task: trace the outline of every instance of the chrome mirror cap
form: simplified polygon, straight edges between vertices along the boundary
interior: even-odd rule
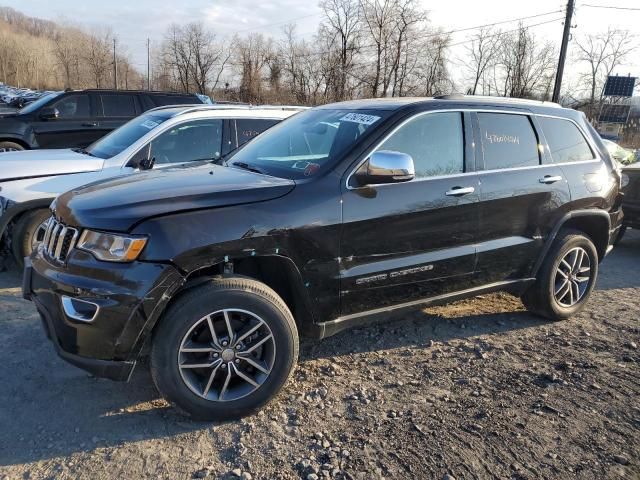
[[[372,153],[368,160],[359,168],[356,174],[356,179],[361,186],[366,185],[396,183],[410,181],[415,177],[415,168],[413,160],[411,156],[401,152],[381,150]]]

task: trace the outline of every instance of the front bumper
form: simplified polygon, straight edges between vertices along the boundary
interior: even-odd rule
[[[148,336],[173,294],[183,284],[183,278],[175,268],[169,265],[138,262],[118,264],[97,261],[90,254],[79,251],[72,252],[67,265],[56,264],[44,258],[41,251],[25,262],[23,281],[23,296],[33,301],[42,319],[45,330],[60,356],[67,361],[97,376],[118,380],[127,380],[130,376],[137,359]],[[94,318],[83,320],[70,316],[63,305],[63,298],[87,302],[99,307]]]

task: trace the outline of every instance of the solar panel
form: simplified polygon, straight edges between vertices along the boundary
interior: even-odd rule
[[[608,76],[604,91],[604,95],[607,96],[632,97],[635,85],[636,77],[628,77],[612,76]]]
[[[614,123],[626,123],[628,118],[631,106],[629,105],[619,105],[605,104],[602,108],[599,118],[599,122]]]

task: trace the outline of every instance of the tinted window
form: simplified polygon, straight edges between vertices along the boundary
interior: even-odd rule
[[[484,157],[485,169],[489,170],[539,165],[539,157],[538,142],[529,118],[524,115],[520,115],[489,113],[478,113],[479,124]]]
[[[105,117],[132,117],[136,116],[134,97],[131,95],[101,95],[101,99],[103,107],[103,113]]]
[[[405,153],[410,155],[414,161],[417,178],[460,173],[464,171],[464,143],[462,123],[462,114],[456,112],[421,115],[411,120],[399,129],[380,146],[377,150],[387,150]]]
[[[547,140],[552,158],[555,163],[569,162],[590,160],[595,158],[591,150],[584,137],[575,124],[567,120],[544,117],[538,117]]]
[[[236,119],[236,125],[238,146],[242,145],[269,128],[279,122],[277,120],[265,119]]]
[[[151,97],[156,106],[172,105],[191,104],[200,104],[202,103],[196,96],[192,95],[152,95]]]
[[[163,133],[151,142],[151,154],[157,164],[179,163],[200,160],[216,159],[220,157],[222,138],[223,121],[218,119],[202,120],[184,123],[174,127]]]
[[[59,110],[59,118],[72,118],[89,117],[90,115],[89,99],[88,95],[68,95],[51,106]]]

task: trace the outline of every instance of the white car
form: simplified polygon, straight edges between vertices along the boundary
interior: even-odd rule
[[[299,107],[227,105],[161,106],[133,119],[85,149],[30,150],[0,154],[0,258],[11,251],[19,265],[43,239],[50,212],[48,207],[59,194],[92,182],[123,175],[127,175],[151,168],[164,168],[202,161],[217,161],[271,126],[303,109]]]

